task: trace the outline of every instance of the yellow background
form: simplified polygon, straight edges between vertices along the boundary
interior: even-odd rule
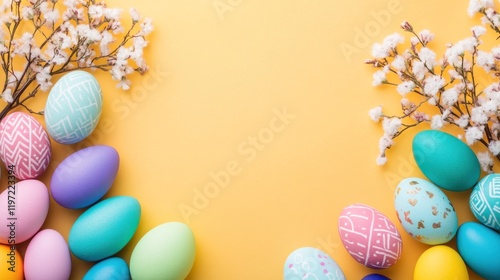
[[[223,279],[281,279],[285,258],[295,249],[306,246],[318,247],[330,255],[341,267],[348,279],[359,279],[368,274],[378,272],[394,279],[412,279],[414,264],[422,252],[429,247],[410,238],[397,221],[393,205],[393,191],[399,179],[411,176],[422,176],[412,159],[410,146],[411,138],[419,129],[405,133],[389,153],[389,163],[382,168],[375,164],[382,128],[368,119],[367,110],[380,104],[397,113],[399,98],[394,88],[375,88],[371,86],[373,69],[362,62],[369,57],[372,44],[395,32],[400,32],[399,24],[406,19],[418,30],[427,28],[437,35],[431,46],[442,53],[446,44],[468,36],[470,27],[479,23],[478,19],[469,18],[466,12],[468,1],[439,1],[375,0],[371,1],[297,0],[254,1],[242,0],[152,0],[148,1],[108,0],[110,7],[135,7],[144,15],[154,19],[155,30],[145,53],[151,71],[145,76],[134,75],[132,89],[126,93],[117,89],[107,72],[96,75],[104,90],[104,108],[100,125],[83,145],[106,144],[115,147],[122,158],[116,182],[107,196],[132,195],[141,202],[142,216],[139,229],[129,244],[119,255],[128,260],[135,244],[151,228],[164,222],[179,221],[187,223],[195,233],[197,245],[196,261],[188,279],[218,280]],[[387,270],[375,271],[364,267],[351,258],[341,244],[337,231],[337,217],[345,206],[358,202],[370,205],[385,214],[396,224],[404,239],[403,256],[396,265]],[[65,209],[53,202],[44,228],[54,228],[66,237],[73,222],[82,211]],[[196,198],[213,179],[210,174],[226,170],[228,164],[237,164],[237,170],[226,187],[214,190],[206,200]],[[84,145],[63,146],[53,142],[53,164],[41,179],[48,184],[52,173],[59,162]],[[473,219],[467,204],[469,192],[449,194],[459,213],[460,222]],[[74,258],[72,279],[80,279],[91,265]],[[275,123],[276,111],[291,114],[288,123]],[[265,138],[267,143],[251,149],[251,137]],[[194,210],[184,216],[180,208]],[[471,272],[471,279],[480,279]],[[382,20],[380,14],[389,15]]]

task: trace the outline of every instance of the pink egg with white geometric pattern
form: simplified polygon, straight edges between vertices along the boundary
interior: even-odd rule
[[[343,209],[338,221],[338,229],[341,241],[348,252],[354,259],[368,268],[377,269],[384,269],[390,267],[396,263],[401,256],[402,250],[402,239],[400,233],[392,222],[383,214],[377,210],[369,206],[362,204],[353,204]]]
[[[6,116],[0,124],[0,158],[7,168],[12,167],[13,174],[18,180],[34,179],[41,175],[49,165],[51,156],[51,145],[48,135],[40,123],[32,116],[26,113],[20,112],[15,112]]]

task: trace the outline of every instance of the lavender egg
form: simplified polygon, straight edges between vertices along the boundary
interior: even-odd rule
[[[119,164],[119,156],[116,150],[109,146],[102,145],[98,146],[92,146],[78,151],[70,155],[59,164],[52,176],[50,190],[55,201],[62,206],[71,209],[80,209],[92,205],[104,196],[108,192],[114,181],[117,175]]]

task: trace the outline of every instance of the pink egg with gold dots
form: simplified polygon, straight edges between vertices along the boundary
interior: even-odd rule
[[[362,204],[353,204],[343,209],[338,221],[338,229],[341,241],[348,252],[356,261],[367,267],[375,269],[384,269],[390,267],[396,263],[401,256],[402,250],[402,239],[400,233],[392,222],[383,214],[377,210],[369,206]]]

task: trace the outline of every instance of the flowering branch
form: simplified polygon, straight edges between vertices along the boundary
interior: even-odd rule
[[[131,81],[126,77],[134,72],[143,74],[149,69],[143,57],[143,51],[147,44],[146,38],[152,31],[152,20],[147,18],[143,19],[135,9],[130,9],[129,14],[132,22],[127,30],[120,20],[123,11],[116,8],[108,8],[103,1],[88,0],[52,0],[3,0],[0,10],[0,79],[3,83],[1,97],[7,103],[0,112],[0,121],[11,110],[20,106],[35,114],[43,114],[43,111],[36,111],[29,108],[25,103],[36,96],[39,91],[48,91],[52,85],[52,76],[79,69],[108,71],[117,83],[117,87],[126,90],[130,88]]]
[[[428,45],[435,37],[428,29],[417,33],[409,22],[402,22],[401,28],[412,35],[409,48],[401,52],[397,49],[404,41],[404,37],[396,33],[385,38],[383,42],[374,44],[372,48],[372,57],[366,63],[378,69],[373,75],[373,86],[385,85],[394,86],[401,97],[401,106],[403,113],[399,115],[388,115],[384,113],[381,105],[374,108],[368,113],[375,122],[382,120],[384,134],[379,141],[379,154],[377,164],[383,164],[387,161],[386,151],[394,145],[394,139],[410,128],[429,122],[432,129],[440,129],[446,125],[453,125],[463,130],[466,143],[470,145],[481,142],[490,152],[477,153],[484,171],[492,171],[493,161],[489,153],[500,159],[500,80],[500,45],[487,52],[480,49],[482,42],[480,38],[487,32],[485,26],[488,26],[500,37],[500,14],[496,12],[491,0],[471,0],[469,6],[469,15],[481,14],[482,18],[482,25],[472,27],[470,36],[454,44],[447,45],[444,55],[439,59],[434,51]],[[478,78],[482,75],[490,75],[495,81],[488,85],[478,84]],[[435,112],[434,116],[427,115],[431,111]]]

